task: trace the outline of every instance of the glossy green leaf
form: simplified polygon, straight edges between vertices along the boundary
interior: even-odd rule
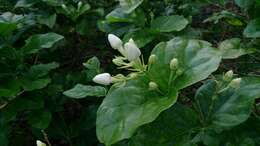
[[[39,34],[31,36],[30,38],[26,40],[26,44],[25,45],[22,49],[23,53],[26,54],[32,54],[37,52],[41,49],[46,48],[50,48],[56,43],[64,38],[64,37],[55,33],[47,33],[45,34]]]
[[[141,76],[133,80],[129,81],[122,87],[114,87],[110,90],[108,94],[99,108],[97,114],[97,135],[100,142],[104,143],[109,146],[119,141],[124,139],[129,138],[133,135],[137,128],[156,119],[160,113],[170,107],[176,102],[177,98],[177,91],[173,90],[172,89],[170,93],[163,95],[157,92],[148,90],[148,86],[149,80],[145,76]]]
[[[137,133],[128,143],[129,146],[184,146],[192,146],[192,135],[195,130],[195,129],[199,128],[199,118],[195,111],[194,111],[190,108],[179,104],[175,104],[173,107],[167,110],[160,115],[153,123],[143,126]]]
[[[31,0],[21,0],[17,1],[17,3],[15,4],[15,8],[27,8],[32,7],[36,2],[37,4],[37,1]]]
[[[98,86],[90,86],[79,84],[78,84],[73,88],[64,92],[63,94],[71,98],[74,98],[79,99],[84,98],[88,96],[92,96],[99,97],[105,96],[107,91],[106,90],[104,87]]]
[[[7,104],[5,108],[1,109],[1,115],[4,121],[5,122],[9,122],[15,119],[16,116],[18,112],[21,112],[25,110],[34,110],[43,108],[44,104],[44,102],[42,98],[36,97],[32,98],[28,98],[22,97],[24,98],[16,98],[16,99],[11,101]]]
[[[197,40],[190,40],[177,37],[167,42],[163,42],[157,45],[154,49],[151,54],[155,54],[158,58],[156,62],[151,67],[149,72],[151,79],[161,86],[162,89],[168,89],[170,73],[171,72],[170,67],[170,62],[173,58],[177,58],[179,63],[178,70],[179,74],[174,81],[172,81],[171,85],[178,90],[182,89],[195,83],[206,78],[213,72],[217,69],[221,60],[220,54],[217,49],[212,47],[211,44],[205,41]]]
[[[106,20],[110,23],[125,22],[133,22],[132,18],[130,18],[128,14],[124,13],[123,9],[122,8],[118,8],[116,9],[111,12],[106,16]]]
[[[17,25],[16,24],[8,23],[1,23],[0,21],[0,35],[5,36],[11,34],[17,27]]]
[[[245,36],[249,38],[256,38],[260,37],[260,18],[256,18],[258,19],[251,20],[246,27],[243,33],[244,35]]]
[[[235,2],[239,7],[244,8],[249,8],[253,3],[254,5],[254,0],[235,0]]]
[[[123,9],[125,13],[129,13],[133,12],[136,8],[142,4],[144,0],[120,0],[120,5],[122,9]]]
[[[55,14],[51,14],[53,15],[42,15],[38,17],[38,23],[43,24],[49,27],[49,28],[53,28],[54,24],[55,26],[57,15]]]
[[[33,65],[30,69],[26,75],[27,77],[36,79],[47,75],[50,71],[59,67],[59,64],[54,62],[53,63],[43,64]]]
[[[250,77],[246,78],[242,78],[242,82],[239,88],[235,89],[226,85],[223,87],[220,85],[225,83],[212,80],[208,82],[200,88],[197,92],[195,97],[199,111],[204,122],[210,125],[220,127],[232,127],[237,125],[247,120],[251,112],[251,108],[253,103],[256,98],[260,97],[260,77]]]
[[[99,59],[97,57],[94,57],[90,58],[87,62],[83,63],[83,66],[87,68],[85,72],[87,80],[89,81],[93,81],[92,80],[95,76],[96,75],[100,73],[101,72],[101,68]]]
[[[28,118],[28,122],[32,127],[37,128],[42,130],[47,128],[49,125],[51,121],[52,117],[51,113],[47,111],[45,111],[41,109],[42,110],[38,110],[31,112],[33,113],[30,113]]]
[[[220,43],[218,47],[221,52],[223,58],[226,59],[232,59],[237,58],[241,56],[249,53],[253,51],[254,50],[248,50],[250,49],[246,50],[245,47],[244,49],[241,43],[241,39],[237,38],[231,38],[233,39],[224,40],[224,41]]]
[[[21,83],[24,90],[27,91],[31,91],[44,88],[45,87],[51,82],[51,79],[49,78],[44,78],[33,80],[25,78],[23,78],[22,80],[21,78]]]
[[[163,16],[159,17],[152,21],[151,28],[154,29],[155,29],[161,32],[165,32],[180,31],[184,29],[188,24],[189,23],[187,19],[182,16],[177,15],[174,15],[170,16]]]

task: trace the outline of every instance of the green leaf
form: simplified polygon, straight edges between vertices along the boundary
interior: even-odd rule
[[[74,98],[79,99],[84,98],[88,96],[92,96],[99,97],[105,96],[107,91],[106,90],[104,87],[98,86],[88,86],[80,84],[78,84],[73,88],[64,92],[63,94],[71,98]]]
[[[149,80],[144,76],[140,76],[133,80],[127,81],[123,87],[112,87],[101,105],[98,110],[97,115],[97,119],[96,123],[97,127],[97,135],[100,142],[104,143],[109,146],[119,141],[124,139],[129,138],[134,134],[138,127],[151,122],[155,120],[161,112],[169,108],[176,102],[177,98],[177,90],[172,90],[167,94],[161,94],[155,91],[148,90],[149,86],[148,87]]]
[[[16,24],[8,23],[1,23],[0,21],[0,35],[2,36],[6,36],[10,34],[15,30],[16,30],[17,26]]]
[[[19,97],[14,100],[10,101],[7,106],[3,109],[1,109],[1,115],[4,121],[6,122],[10,122],[10,121],[15,119],[17,113],[26,110],[32,110],[39,109],[43,108],[44,104],[44,102],[42,98],[36,97],[29,99],[31,98],[27,98],[23,97],[21,98]]]
[[[251,108],[253,103],[256,98],[260,97],[260,77],[249,77],[247,78],[242,78],[242,81],[240,87],[236,89],[228,86],[229,83],[222,81],[217,81],[211,80],[202,86],[197,92],[195,98],[196,99],[198,108],[204,123],[211,126],[218,127],[227,128],[235,126],[247,120],[251,112]]]
[[[235,0],[235,2],[239,7],[244,8],[249,8],[253,3],[254,5],[254,0]]]
[[[220,54],[217,49],[212,47],[211,44],[205,41],[190,39],[192,40],[177,37],[167,42],[163,42],[157,45],[154,49],[151,54],[155,54],[158,58],[156,62],[152,65],[149,72],[151,80],[155,82],[163,89],[168,89],[169,84],[170,72],[171,72],[170,67],[170,62],[173,58],[177,58],[179,63],[178,71],[179,73],[171,84],[172,87],[178,90],[182,89],[193,84],[206,78],[213,72],[217,69],[221,60]]]
[[[256,18],[258,19],[251,20],[246,27],[243,33],[244,35],[245,36],[249,38],[256,38],[260,37],[260,18]]]
[[[124,13],[123,9],[122,8],[119,8],[115,9],[106,16],[106,18],[107,22],[111,23],[124,22],[133,22],[133,21],[129,16],[128,14]]]
[[[23,78],[22,80],[21,78],[21,83],[24,90],[27,91],[31,91],[44,88],[45,87],[51,82],[51,79],[49,78],[45,78],[33,80],[25,78]]]
[[[237,58],[241,56],[252,52],[252,50],[247,50],[243,48],[241,43],[241,39],[237,38],[231,38],[233,39],[224,40],[224,41],[220,43],[218,47],[222,55],[222,58],[227,59],[232,59]]]
[[[42,77],[47,75],[50,71],[59,67],[59,64],[55,62],[52,63],[44,64],[33,65],[30,69],[28,73],[26,75],[27,77],[35,79]]]
[[[85,63],[83,63],[84,67],[88,68],[87,69],[85,72],[87,77],[87,80],[90,81],[95,77],[95,75],[99,74],[101,72],[100,63],[99,59],[97,57],[93,57],[91,58]]]
[[[22,8],[27,8],[31,7],[36,3],[38,2],[31,0],[20,0],[16,2],[18,3],[15,4],[15,8],[21,7]]]
[[[129,14],[129,13],[133,12],[136,8],[142,4],[144,0],[120,0],[120,5],[124,12]]]
[[[44,129],[48,128],[49,125],[51,121],[52,117],[51,113],[49,111],[45,111],[41,109],[42,110],[36,110],[29,114],[28,121],[28,122],[32,127],[40,129]]]
[[[55,26],[57,15],[55,13],[51,15],[42,15],[38,17],[38,23],[43,24],[49,27],[49,28],[53,28],[54,24]]]
[[[151,28],[154,29],[155,29],[161,32],[165,32],[180,31],[184,29],[188,24],[189,23],[187,19],[186,19],[182,16],[177,15],[173,15],[171,16],[163,16],[159,17],[152,21]]]
[[[20,91],[20,82],[14,79],[9,79],[11,80],[6,80],[5,82],[0,85],[0,97],[5,97],[11,100],[13,98],[15,98]]]
[[[31,36],[30,38],[26,40],[26,44],[25,45],[22,49],[23,53],[26,54],[32,54],[37,53],[40,49],[45,48],[50,48],[56,43],[64,38],[64,37],[55,33],[47,33],[45,34],[39,34]]]
[[[108,94],[99,108],[97,116],[97,133],[99,140],[107,145],[110,145],[124,139],[130,138],[140,126],[151,122],[155,120],[161,112],[169,108],[177,101],[177,91],[206,78],[214,71],[218,68],[221,58],[221,57],[216,48],[213,48],[208,42],[197,40],[189,40],[180,38],[176,38],[168,42],[163,42],[156,46],[152,52],[157,58],[156,60],[143,75],[138,76],[134,79],[127,81],[121,85],[115,84],[110,90]],[[172,71],[170,68],[170,62],[173,58],[177,58],[179,60],[179,64],[176,70]],[[156,83],[158,85],[158,89],[154,90],[149,90],[149,84],[151,81]]]
[[[131,146],[186,146],[191,146],[191,139],[193,138],[191,135],[195,129],[199,127],[199,118],[195,111],[188,107],[184,106],[180,104],[175,104],[173,107],[167,110],[160,115],[153,123],[143,126],[137,133],[129,142],[128,145]]]

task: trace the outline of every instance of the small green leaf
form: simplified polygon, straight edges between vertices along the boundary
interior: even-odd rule
[[[237,58],[241,56],[252,52],[252,50],[247,50],[242,47],[241,43],[241,39],[237,38],[231,38],[233,39],[224,40],[224,41],[220,43],[218,47],[221,52],[223,58],[226,59],[232,59]]]
[[[57,16],[55,13],[51,15],[42,15],[38,17],[38,23],[46,25],[50,28],[53,28],[54,24],[55,26]]]
[[[10,34],[15,30],[16,30],[17,26],[16,24],[8,23],[1,23],[0,21],[0,35],[5,36],[6,36]]]
[[[93,57],[91,58],[85,63],[83,63],[84,67],[88,68],[86,69],[88,70],[85,70],[86,77],[88,81],[91,81],[95,76],[96,75],[100,73],[101,72],[100,63],[99,59],[97,57]]]
[[[36,79],[47,75],[50,71],[59,67],[59,64],[54,62],[52,63],[46,64],[42,64],[34,65],[31,67],[29,71],[26,75],[27,77]]]
[[[51,79],[49,78],[44,78],[40,79],[32,80],[25,78],[23,79],[21,79],[21,83],[24,90],[27,91],[31,91],[44,88],[45,87],[51,82]]]
[[[251,20],[246,27],[243,33],[244,35],[245,36],[249,38],[256,38],[260,37],[260,18],[256,18],[258,19]]]
[[[249,8],[253,3],[254,5],[254,0],[235,0],[235,2],[239,7],[244,8]]]
[[[142,4],[144,0],[120,0],[120,4],[121,8],[125,11],[124,12],[129,14],[129,13],[133,12],[136,8]]]
[[[20,8],[18,7],[23,8],[28,8],[32,6],[36,3],[37,3],[37,1],[31,0],[21,0],[17,1],[17,3],[15,4],[15,8]]]
[[[154,29],[159,30],[161,32],[165,32],[180,31],[184,29],[188,24],[189,23],[187,19],[182,16],[177,15],[174,15],[170,16],[163,16],[159,17],[152,21],[151,28]]]
[[[118,8],[109,13],[106,17],[107,22],[111,23],[124,22],[133,22],[133,21],[129,16],[128,14],[124,13],[123,9],[122,8]]]
[[[98,86],[88,86],[80,84],[78,84],[73,88],[64,92],[63,94],[71,98],[74,98],[79,99],[84,98],[88,96],[92,96],[99,97],[105,96],[107,91],[106,90],[104,87]]]
[[[47,33],[45,34],[39,34],[31,36],[30,38],[26,40],[26,44],[25,45],[22,49],[23,53],[26,54],[30,54],[37,53],[40,49],[45,48],[50,48],[56,43],[64,38],[64,37],[55,33]]]
[[[32,127],[40,129],[44,129],[48,128],[49,125],[51,121],[52,117],[51,113],[47,111],[45,111],[41,109],[42,110],[36,110],[29,114],[28,121],[28,122]]]

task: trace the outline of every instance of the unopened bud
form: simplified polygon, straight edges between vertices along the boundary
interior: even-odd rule
[[[94,82],[99,84],[106,85],[110,85],[108,84],[112,83],[112,78],[110,74],[108,73],[104,73],[96,75],[93,79]]]
[[[183,74],[183,70],[182,69],[178,69],[176,73],[177,76],[179,76]]]
[[[239,78],[235,78],[237,79],[233,79],[230,83],[229,86],[233,88],[239,88],[240,86],[241,80],[243,79]]]
[[[37,146],[45,146],[47,145],[39,140],[37,140],[36,143]]]
[[[231,70],[227,72],[226,72],[223,79],[226,81],[230,81],[233,77],[233,71]]]
[[[64,4],[61,5],[64,10],[67,10],[67,6]]]
[[[178,67],[178,59],[174,58],[170,61],[170,69],[173,70],[177,69]]]
[[[82,1],[78,2],[78,8],[82,8],[81,7],[83,3],[81,2]]]
[[[157,90],[158,89],[158,85],[154,82],[149,82],[149,90]]]
[[[121,39],[115,35],[113,34],[109,34],[108,37],[109,42],[112,48],[117,50],[121,48],[122,48],[123,43]]]
[[[158,57],[154,54],[153,54],[151,55],[150,56],[148,62],[148,64],[154,64],[156,62],[157,58]]]
[[[133,39],[130,39],[129,42],[125,43],[124,47],[126,52],[126,57],[129,61],[133,61],[138,58],[139,58],[140,54],[141,56],[141,52],[140,50],[135,43]]]

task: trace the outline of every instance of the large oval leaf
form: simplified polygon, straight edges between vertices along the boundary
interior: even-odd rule
[[[168,88],[169,77],[171,71],[169,67],[170,66],[170,62],[173,58],[177,58],[179,61],[179,69],[183,72],[174,80],[172,85],[178,90],[182,89],[197,82],[206,78],[213,72],[217,69],[221,60],[221,54],[207,42],[199,40],[189,40],[181,38],[176,38],[167,42],[159,43],[151,53],[154,54],[159,58],[155,64],[151,66],[150,73],[152,80],[159,84],[164,90]]]
[[[112,88],[108,94],[99,108],[97,115],[97,135],[100,142],[104,143],[109,146],[119,141],[124,139],[129,138],[133,135],[137,128],[156,119],[157,116],[163,111],[167,109],[175,103],[177,98],[177,92],[173,90],[168,94],[162,95],[157,92],[148,90],[149,79],[145,76],[141,76],[134,80],[128,81],[124,87]]]
[[[223,83],[212,80],[207,83],[200,88],[196,94],[195,98],[197,101],[197,105],[203,119],[204,123],[211,125],[215,127],[230,127],[235,126],[247,120],[251,112],[251,108],[253,103],[256,98],[260,97],[260,78],[254,77],[244,78],[243,77],[240,87],[236,89],[230,87],[226,89],[220,88],[219,85]]]

